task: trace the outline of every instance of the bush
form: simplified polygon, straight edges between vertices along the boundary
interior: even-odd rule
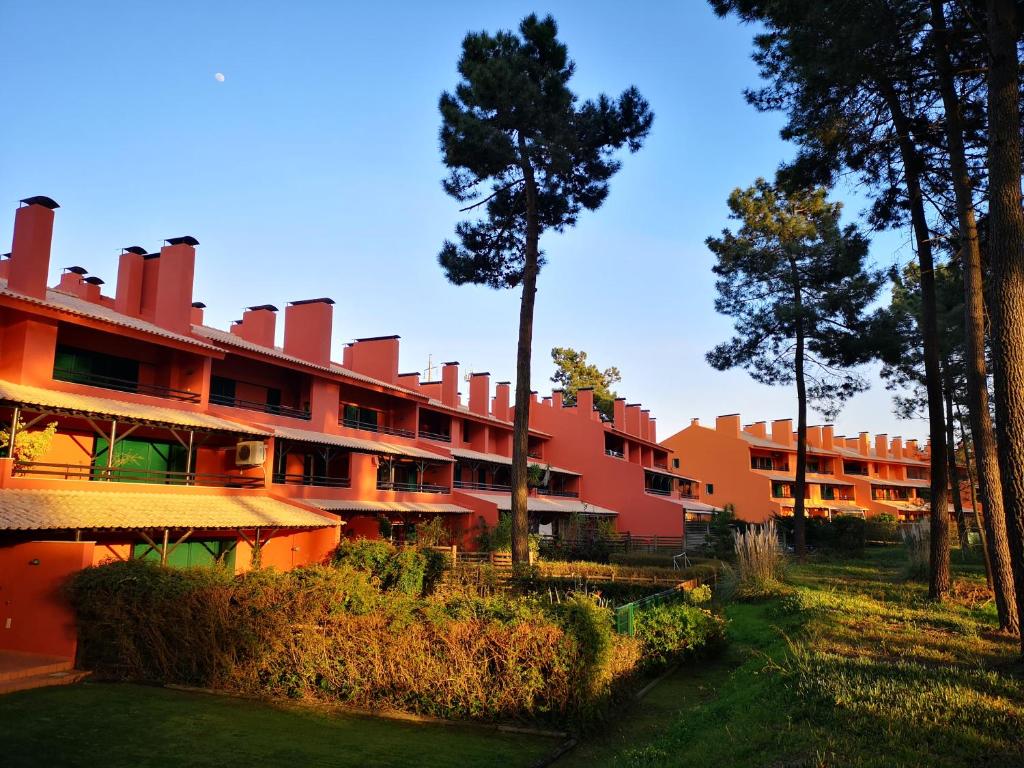
[[[641,642],[644,666],[650,669],[660,669],[682,660],[717,650],[723,645],[725,637],[725,620],[705,609],[682,602],[657,604],[643,609],[636,616],[636,637]]]
[[[345,565],[368,574],[376,585],[387,591],[396,591],[409,595],[419,595],[431,592],[447,567],[447,560],[443,554],[429,549],[418,549],[410,547],[397,547],[386,541],[359,539],[354,541],[342,541],[333,553],[332,562],[337,565]]]
[[[820,517],[805,517],[805,538],[807,546],[811,549],[834,553],[845,556],[862,557],[867,538],[866,521],[861,517],[850,515],[839,515],[830,520]],[[776,526],[788,541],[794,541],[794,517],[780,517],[775,519]]]
[[[741,590],[746,589],[761,590],[766,586],[777,582],[781,579],[782,561],[775,521],[769,519],[765,524],[750,526],[746,532],[734,531],[733,535],[740,586]]]
[[[95,672],[124,679],[203,686],[245,694],[341,702],[365,708],[387,707],[435,716],[488,720],[516,718],[578,724],[605,713],[639,663],[640,643],[611,633],[610,612],[581,596],[555,607],[519,598],[424,598],[408,594],[400,587],[383,592],[373,568],[381,571],[381,548],[362,546],[346,549],[338,565],[301,568],[285,573],[259,571],[235,577],[220,569],[171,570],[147,561],[118,562],[85,569],[74,576],[67,590],[78,619],[80,662]],[[400,572],[411,579],[416,568],[404,564]],[[401,552],[392,562],[409,559]]]
[[[865,523],[865,537],[867,542],[891,544],[897,544],[902,542],[897,518],[893,515],[887,513],[883,513],[868,519]]]

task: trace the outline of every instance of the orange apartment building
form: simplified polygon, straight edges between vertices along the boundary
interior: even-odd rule
[[[773,516],[793,515],[797,442],[791,419],[752,423],[742,427],[739,414],[719,416],[713,428],[701,425],[698,420],[662,442],[682,474],[702,478],[704,500],[717,506],[732,503],[739,518],[759,523]],[[930,476],[928,448],[920,449],[916,441],[877,435],[872,442],[867,432],[854,437],[836,436],[832,425],[808,427],[805,508],[810,515],[830,518],[837,514],[874,515],[888,513],[905,520],[927,515]]]
[[[345,345],[341,362],[332,360],[332,299],[293,300],[283,309],[283,344],[277,346],[279,309],[269,304],[249,306],[227,332],[207,326],[193,291],[197,240],[188,236],[169,239],[155,252],[134,246],[122,249],[113,295],[103,294],[104,282],[79,266],[66,266],[56,287],[47,287],[56,202],[44,197],[27,198],[16,212],[12,251],[0,261],[0,429],[22,434],[55,430],[43,454],[0,457],[0,585],[7,601],[0,619],[0,648],[36,647],[43,635],[66,648],[69,629],[42,633],[31,606],[53,599],[54,586],[68,571],[109,558],[147,557],[176,566],[221,562],[239,571],[258,565],[287,568],[323,560],[342,536],[379,537],[385,519],[398,539],[406,539],[417,524],[441,516],[459,544],[471,547],[480,525],[493,525],[509,507],[513,407],[509,382],[492,385],[486,372],[468,377],[468,401],[462,399],[458,363],[444,364],[440,381],[421,381],[418,374],[399,373],[399,337],[361,338]],[[591,391],[582,390],[574,407],[564,407],[557,391],[531,407],[530,456],[544,478],[528,499],[533,531],[557,536],[571,514],[614,520],[618,531],[681,537],[686,510],[709,512],[696,483],[669,469],[668,449],[656,441],[655,419],[638,405],[616,402],[614,420],[606,422],[594,408]]]

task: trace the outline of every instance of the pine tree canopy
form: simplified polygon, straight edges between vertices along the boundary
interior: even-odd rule
[[[883,280],[881,273],[864,268],[869,243],[854,225],[840,226],[841,204],[827,201],[825,189],[788,192],[760,178],[751,188],[734,190],[729,198],[730,218],[741,222],[736,232],[725,229],[720,237],[711,237],[705,242],[718,259],[713,270],[718,277],[715,310],[734,319],[735,335],[706,354],[709,363],[719,371],[741,366],[760,383],[780,385],[794,383],[794,362],[798,333],[806,340],[808,399],[826,415],[833,415],[844,400],[866,387],[862,379],[843,367],[856,361],[868,321],[865,311],[877,295]]]
[[[570,348],[555,347],[551,351],[552,360],[556,366],[556,373],[551,377],[551,381],[562,386],[565,405],[573,405],[576,401],[576,392],[581,388],[589,387],[593,389],[595,407],[609,419],[613,418],[614,404],[617,394],[611,387],[622,379],[617,367],[613,366],[603,370],[588,361],[587,353]]]
[[[654,120],[646,100],[631,86],[615,100],[604,95],[580,103],[568,86],[575,67],[558,35],[554,18],[530,15],[521,22],[519,32],[471,33],[465,37],[458,66],[461,79],[453,93],[442,93],[440,142],[444,161],[451,173],[442,183],[447,194],[469,205],[463,211],[483,211],[482,218],[460,222],[456,228],[458,243],[446,241],[438,258],[449,280],[456,284],[477,283],[497,288],[513,288],[522,281],[527,237],[527,181],[534,187],[538,233],[574,225],[581,210],[596,210],[608,195],[609,181],[621,165],[614,156],[617,149],[639,150]]]

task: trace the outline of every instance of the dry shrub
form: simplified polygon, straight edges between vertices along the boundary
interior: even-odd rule
[[[908,563],[908,578],[927,578],[930,559],[930,523],[927,519],[902,525],[900,529],[907,553]]]
[[[378,588],[367,574],[347,566],[302,568],[286,573],[263,571],[235,577],[219,569],[171,570],[147,562],[133,561],[86,569],[75,577],[68,590],[79,619],[81,664],[102,674],[154,682],[188,684],[252,694],[341,702],[365,708],[391,708],[443,717],[540,720],[577,724],[605,713],[623,683],[639,666],[639,647],[635,641],[612,634],[610,613],[583,596],[555,606],[501,596],[489,599],[422,598]]]
[[[776,583],[782,579],[782,555],[779,545],[775,520],[769,520],[762,525],[749,525],[746,531],[733,530],[733,536],[737,567],[741,590],[758,590]]]

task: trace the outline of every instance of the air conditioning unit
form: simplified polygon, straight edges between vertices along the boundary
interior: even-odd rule
[[[235,462],[236,466],[254,466],[263,464],[266,457],[266,444],[262,441],[241,441],[236,446]]]

